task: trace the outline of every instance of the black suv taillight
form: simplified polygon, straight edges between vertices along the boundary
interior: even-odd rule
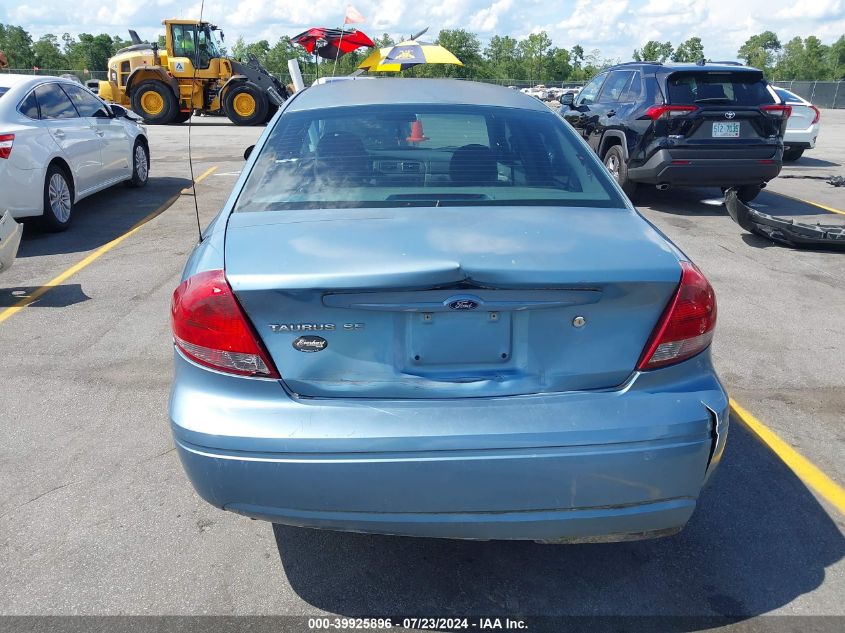
[[[644,116],[653,120],[674,118],[674,117],[687,115],[698,110],[698,107],[693,105],[667,105],[665,104],[652,106],[647,110]]]

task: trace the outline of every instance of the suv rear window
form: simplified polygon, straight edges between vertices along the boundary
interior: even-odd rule
[[[668,100],[669,104],[721,104],[739,106],[754,106],[777,103],[760,74],[751,72],[708,71],[710,72],[682,72],[671,74],[667,80]]]
[[[289,113],[281,117],[258,156],[235,206],[235,212],[294,209],[363,207],[537,205],[620,208],[625,206],[607,173],[591,153],[586,153],[569,126],[553,113],[509,108],[427,104],[423,105],[382,105],[326,108]]]

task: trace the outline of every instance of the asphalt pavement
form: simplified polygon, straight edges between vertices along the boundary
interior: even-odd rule
[[[70,232],[47,235],[27,225],[18,262],[0,277],[0,313],[53,280],[55,287],[0,323],[0,396],[0,615],[375,615],[504,616],[569,615],[729,616],[738,630],[765,630],[774,615],[845,616],[845,516],[815,494],[771,450],[734,419],[724,459],[685,531],[661,540],[617,544],[554,546],[525,543],[448,541],[336,533],[275,526],[216,510],[196,497],[176,458],[166,418],[171,370],[168,301],[198,234],[186,151],[188,127],[151,127],[152,179],[144,190],[112,189],[80,203]],[[719,300],[719,324],[714,345],[715,363],[731,396],[839,484],[845,486],[845,319],[845,255],[794,251],[745,233],[728,218],[717,190],[649,190],[636,198],[640,211],[691,256],[713,283]],[[767,213],[829,223],[845,222],[845,217],[778,193],[845,210],[844,192],[809,176],[845,175],[845,111],[823,111],[820,145],[782,174],[755,203]],[[236,127],[221,118],[194,118],[192,142],[200,223],[205,226],[222,206],[243,164],[242,152],[263,130]],[[656,624],[656,630],[705,628],[702,620]],[[802,629],[825,628],[831,621],[805,620]],[[82,260],[88,263],[70,276],[55,278]],[[116,243],[129,229],[146,220],[138,230]]]

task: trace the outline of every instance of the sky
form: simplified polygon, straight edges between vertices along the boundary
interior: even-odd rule
[[[736,59],[736,51],[750,35],[772,29],[784,42],[797,35],[804,37],[814,34],[828,44],[845,33],[845,0],[552,0],[354,0],[353,4],[368,20],[356,26],[373,37],[385,32],[402,37],[429,26],[432,37],[442,28],[463,28],[476,32],[484,42],[496,34],[522,38],[532,32],[547,31],[556,46],[569,48],[578,43],[588,52],[598,48],[605,57],[630,59],[633,50],[651,39],[677,44],[691,36],[701,36],[708,58],[723,60]],[[47,33],[107,33],[127,38],[127,29],[134,28],[146,40],[164,31],[160,21],[166,17],[198,18],[201,2],[163,0],[0,0],[0,23],[21,25],[36,38]],[[348,0],[206,0],[202,17],[219,25],[226,34],[226,42],[232,44],[240,34],[247,42],[265,38],[272,44],[282,35],[293,35],[310,26],[338,26],[342,22]]]

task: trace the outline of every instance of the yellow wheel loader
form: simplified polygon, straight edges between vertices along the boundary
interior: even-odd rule
[[[99,96],[105,100],[130,108],[150,124],[183,123],[194,113],[223,114],[238,125],[258,125],[266,123],[289,95],[285,86],[265,69],[253,55],[246,64],[221,55],[217,27],[206,22],[175,20],[164,20],[166,50],[162,52],[157,45],[142,42],[135,31],[130,30],[132,45],[118,51],[108,62],[108,81],[100,81]]]

